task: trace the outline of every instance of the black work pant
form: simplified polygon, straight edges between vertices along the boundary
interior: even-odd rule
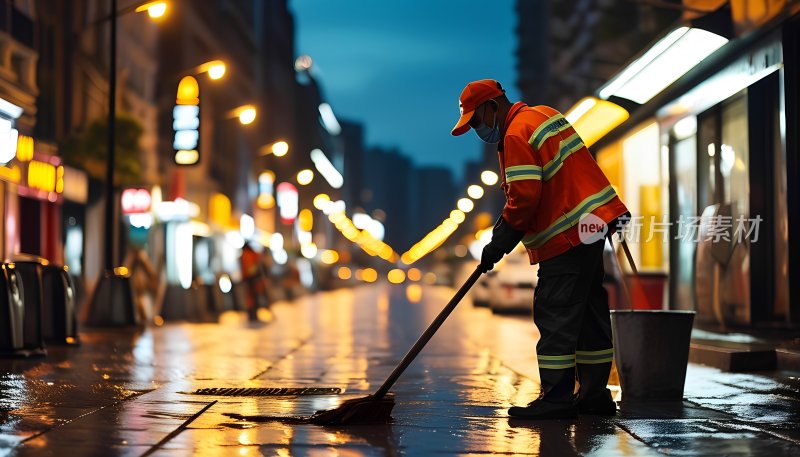
[[[605,239],[588,245],[579,245],[556,257],[540,263],[534,302],[534,321],[542,335],[537,345],[537,351],[543,398],[549,401],[572,401],[576,378],[580,385],[579,398],[588,398],[607,394],[606,388],[613,355],[613,347],[607,294],[603,286],[603,252]]]

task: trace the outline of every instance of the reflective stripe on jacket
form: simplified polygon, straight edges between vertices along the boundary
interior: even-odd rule
[[[608,224],[628,211],[570,123],[555,109],[545,106],[530,107],[520,102],[513,105],[506,118],[504,137],[498,152],[503,180],[502,187],[507,200],[502,215],[512,227],[525,233],[523,240],[532,264],[554,257],[581,243],[577,225],[583,214],[592,213]]]

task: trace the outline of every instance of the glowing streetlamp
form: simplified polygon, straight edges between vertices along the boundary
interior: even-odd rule
[[[484,184],[488,186],[495,185],[498,181],[499,177],[494,171],[486,170],[481,173],[481,179]]]
[[[324,194],[319,194],[313,199],[313,203],[314,207],[320,210],[321,210],[331,201],[329,196],[328,195],[323,193]]]
[[[285,141],[277,141],[272,145],[271,150],[273,154],[277,157],[282,157],[287,154],[289,150],[289,144]]]
[[[218,80],[222,78],[226,73],[226,65],[224,61],[220,60],[213,60],[202,64],[195,68],[197,73],[207,73],[210,79],[214,80]]]
[[[313,64],[313,61],[309,55],[300,55],[295,61],[295,70],[299,72],[302,71],[306,71],[310,69]]]
[[[313,171],[309,169],[305,169],[298,172],[297,177],[297,182],[301,185],[308,185],[313,181],[314,175]]]
[[[477,185],[470,185],[467,190],[467,192],[470,198],[474,199],[478,199],[482,198],[484,194],[484,190],[481,186]]]
[[[457,201],[457,206],[459,210],[465,213],[472,211],[474,207],[474,205],[473,201],[467,198],[462,198]]]
[[[242,125],[247,125],[251,124],[255,121],[257,114],[256,108],[252,105],[244,105],[237,108],[232,111],[234,117],[238,117],[239,121]]]
[[[97,24],[108,19],[110,24],[109,63],[107,130],[107,152],[105,176],[104,229],[104,244],[103,248],[104,270],[93,292],[89,305],[88,324],[97,326],[120,325],[135,325],[138,321],[133,303],[119,303],[115,305],[126,308],[122,314],[129,312],[130,317],[119,319],[115,317],[110,300],[114,295],[114,289],[120,286],[129,288],[129,276],[121,273],[114,266],[116,212],[114,202],[114,180],[116,143],[117,55],[117,25],[119,16],[133,11],[140,12],[147,11],[151,18],[162,17],[166,11],[166,2],[162,1],[147,2],[131,6],[120,11],[117,8],[118,0],[111,0],[109,16],[93,23]]]
[[[151,1],[143,4],[135,8],[134,12],[144,12],[146,11],[151,18],[156,19],[163,17],[165,15],[167,8],[167,3],[164,1]]]
[[[463,223],[466,217],[464,212],[460,210],[452,210],[450,214],[450,220],[451,220],[457,224]]]

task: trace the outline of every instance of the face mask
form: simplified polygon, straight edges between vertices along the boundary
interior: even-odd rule
[[[495,111],[495,118],[493,122],[493,127],[490,127],[484,124],[482,124],[474,129],[476,133],[482,141],[490,144],[494,144],[499,142],[501,138],[500,129],[499,125],[497,121],[497,111]]]

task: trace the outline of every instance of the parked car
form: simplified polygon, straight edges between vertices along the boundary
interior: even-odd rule
[[[492,270],[496,272],[495,279],[489,283],[489,306],[493,312],[499,314],[507,313],[532,314],[534,294],[538,278],[538,265],[530,265],[529,257],[522,245],[518,245],[516,249],[509,254]]]

